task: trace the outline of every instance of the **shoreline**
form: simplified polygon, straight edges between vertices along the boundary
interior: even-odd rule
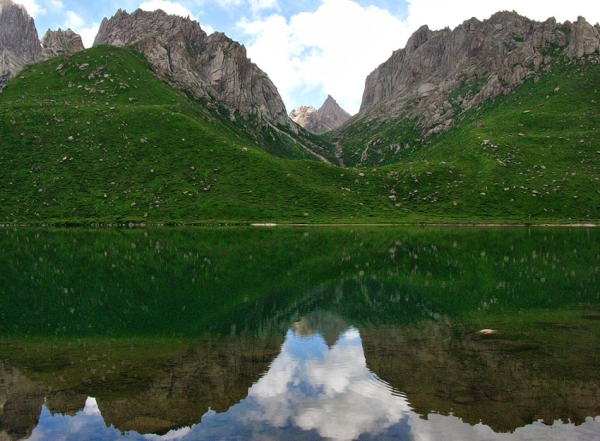
[[[264,222],[217,222],[195,223],[165,222],[151,223],[129,222],[95,222],[89,223],[65,222],[63,223],[42,223],[38,224],[16,223],[0,223],[0,228],[159,228],[163,227],[172,228],[192,227],[199,228],[228,228],[235,227],[266,228],[289,227],[297,228],[301,227],[312,228],[336,228],[359,227],[363,228],[374,227],[379,228],[402,227],[429,227],[450,228],[454,227],[465,228],[523,228],[527,227],[542,228],[600,228],[600,223],[583,222],[565,223],[552,223],[548,222],[538,223],[525,223],[461,222],[457,223],[445,222],[439,222],[387,223],[383,222],[371,223],[337,223],[333,222],[321,223],[286,223]]]

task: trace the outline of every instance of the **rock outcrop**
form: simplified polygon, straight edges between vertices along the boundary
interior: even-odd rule
[[[295,127],[288,117],[284,104],[276,88],[267,75],[248,59],[245,47],[230,39],[222,33],[214,33],[209,36],[202,30],[198,22],[185,18],[168,14],[160,10],[150,12],[138,10],[130,14],[120,9],[110,20],[104,18],[93,45],[107,44],[122,47],[132,45],[138,50],[144,53],[153,66],[155,73],[174,87],[191,94],[196,98],[214,98],[233,111],[238,111],[245,117],[252,116],[273,126],[282,125],[294,131]]]
[[[457,115],[501,94],[509,93],[527,78],[537,76],[551,70],[556,58],[565,56],[575,59],[590,55],[593,62],[597,62],[600,49],[600,28],[589,24],[580,16],[576,22],[557,23],[553,17],[542,23],[530,20],[513,12],[498,12],[489,19],[482,21],[472,18],[453,30],[447,28],[439,31],[432,31],[424,25],[410,37],[405,48],[394,52],[390,59],[381,65],[368,77],[358,118],[400,118],[405,117],[417,120],[417,125],[426,136],[447,131],[453,126]]]
[[[319,127],[319,123],[317,111],[313,106],[300,106],[296,109],[292,110],[289,116],[295,122],[309,131],[313,133],[318,133]]]
[[[64,31],[59,28],[58,31],[53,31],[49,29],[48,30],[41,40],[41,44],[43,49],[43,58],[49,59],[61,55],[78,52],[79,51],[84,50],[84,48],[81,36],[70,29]]]
[[[33,20],[29,15],[24,7],[16,4],[11,0],[0,0],[0,88],[8,81],[16,76],[24,67],[39,60],[42,53],[37,31]]]
[[[340,107],[332,96],[329,94],[326,100],[318,111],[312,106],[301,106],[293,110],[290,114],[290,118],[295,122],[311,132],[317,134],[332,130],[341,126],[352,117],[350,114]]]

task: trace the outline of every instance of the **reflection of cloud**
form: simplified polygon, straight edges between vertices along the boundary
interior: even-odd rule
[[[100,412],[96,399],[92,397],[88,397],[86,400],[83,412],[87,415],[100,414]]]
[[[550,441],[569,440],[597,440],[600,432],[600,418],[588,418],[582,425],[566,424],[557,420],[551,427],[539,422],[518,429],[513,433],[496,433],[484,424],[471,425],[454,416],[445,416],[432,413],[425,419],[410,411],[409,404],[403,397],[396,395],[367,368],[359,332],[353,328],[344,331],[330,348],[318,332],[311,338],[302,337],[292,331],[288,332],[280,354],[273,362],[268,372],[249,389],[248,397],[221,414],[208,409],[199,424],[171,431],[163,435],[141,435],[133,431],[123,434],[112,426],[106,427],[95,398],[87,399],[83,410],[74,416],[52,415],[44,405],[38,424],[29,439],[35,441],[60,439],[67,441],[77,441],[83,439],[114,440],[125,438],[131,441],[185,441],[212,439],[314,439],[316,434],[329,439],[344,440],[379,438],[424,441],[469,440],[518,441],[541,439]]]
[[[276,427],[283,427],[291,423],[303,430],[314,430],[322,436],[334,439],[347,440],[355,439],[363,433],[378,433],[398,423],[410,410],[405,399],[392,395],[391,389],[382,384],[367,368],[359,333],[356,329],[349,328],[330,350],[322,337],[318,334],[312,339],[300,338],[294,332],[289,332],[280,354],[273,363],[268,373],[250,389],[249,396],[255,399],[259,408],[243,417],[249,421],[265,421]],[[323,356],[307,359],[294,356],[298,344],[306,346],[307,353],[322,352]]]
[[[477,440],[496,441],[519,441],[534,440],[557,441],[572,440],[570,441],[597,440],[600,433],[600,418],[589,418],[579,427],[571,423],[565,424],[558,420],[551,426],[538,422],[518,429],[513,433],[496,433],[488,426],[481,424],[471,426],[455,416],[444,416],[437,414],[429,414],[427,421],[413,414],[410,422],[411,430],[415,437],[415,441]]]

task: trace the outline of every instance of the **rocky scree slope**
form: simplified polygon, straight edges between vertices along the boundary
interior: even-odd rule
[[[411,36],[404,48],[397,51],[367,77],[360,112],[344,127],[351,128],[361,121],[368,124],[372,120],[402,122],[402,132],[413,131],[412,142],[422,143],[429,136],[449,131],[464,112],[498,96],[508,94],[530,77],[537,81],[546,73],[552,71],[557,60],[566,56],[573,60],[587,57],[589,62],[598,63],[600,47],[600,26],[593,26],[580,16],[576,22],[557,23],[553,17],[542,23],[521,16],[514,12],[498,12],[487,20],[469,19],[453,30],[432,31],[425,25]],[[370,142],[376,142],[377,134],[369,129],[363,139],[368,149]],[[348,138],[349,129],[341,133],[341,139]],[[390,148],[402,148],[401,143],[391,143]]]
[[[323,133],[338,128],[351,118],[350,114],[340,107],[333,97],[329,94],[326,100],[318,111],[312,106],[301,106],[293,110],[290,114],[290,118],[295,122],[311,132],[317,134]]]
[[[34,21],[23,6],[15,4],[12,0],[0,0],[0,92],[5,83],[13,78],[28,65],[64,54],[77,52],[84,49],[81,37],[70,29],[54,31],[48,30],[40,42]]]
[[[275,86],[265,73],[247,58],[245,47],[230,39],[226,35],[217,32],[208,36],[196,21],[168,14],[160,10],[153,12],[138,10],[131,14],[120,9],[111,19],[104,19],[94,42],[94,46],[105,44],[121,47],[132,45],[138,50],[143,52],[152,65],[157,75],[177,89],[191,93],[197,99],[207,98],[217,100],[233,111],[238,111],[245,117],[255,117],[260,121],[275,126],[282,126],[294,132],[298,129],[288,117],[284,104]]]

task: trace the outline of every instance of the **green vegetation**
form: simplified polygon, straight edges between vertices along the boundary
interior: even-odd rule
[[[472,424],[482,423],[506,432],[541,417],[550,423],[560,416],[577,423],[595,413],[600,321],[598,229],[570,228],[336,228],[299,227],[275,228],[139,228],[135,229],[35,228],[7,228],[0,231],[0,360],[8,397],[4,415],[28,415],[14,403],[31,403],[34,425],[42,403],[54,414],[79,412],[88,396],[95,397],[107,424],[122,430],[164,430],[196,424],[209,407],[223,413],[248,395],[248,388],[268,370],[290,328],[308,336],[318,331],[331,346],[350,326],[359,330],[367,367],[407,398],[415,412],[427,416],[433,409],[445,415],[450,412]],[[510,402],[512,414],[501,410]]]
[[[403,121],[360,121],[331,136],[338,139],[357,158],[359,145],[374,146],[362,160],[346,163],[379,164],[392,164],[379,169],[395,177],[394,193],[398,196],[399,208],[408,212],[455,220],[492,219],[520,222],[597,221],[600,217],[600,134],[598,130],[598,104],[600,100],[600,65],[566,60],[557,62],[552,72],[542,74],[538,79],[531,78],[507,95],[486,102],[478,108],[463,113],[454,128],[445,134],[421,139],[416,128],[406,128]]]
[[[462,114],[455,127],[444,135],[423,139],[414,121],[357,121],[344,132],[318,137],[302,130],[297,134],[246,119],[213,102],[188,98],[154,77],[143,56],[129,48],[99,47],[32,66],[7,85],[0,98],[0,224],[93,224],[97,223],[202,224],[265,222],[296,223],[472,223],[566,223],[597,222],[600,218],[600,203],[598,115],[600,65],[557,62],[552,72],[542,75],[537,83],[530,79],[511,93]],[[344,145],[340,156],[346,166],[357,164],[376,168],[361,169],[337,167],[317,160],[305,147],[335,163],[334,142]],[[475,93],[472,85],[464,85],[464,93]]]
[[[170,336],[195,336],[206,333],[262,334],[272,328],[284,332],[291,323],[314,310],[330,311],[355,326],[406,323],[443,316],[454,318],[482,310],[498,313],[598,303],[598,250],[589,244],[598,242],[600,231],[581,229],[551,229],[341,228],[302,228],[270,229],[240,228],[110,229],[6,229],[0,236],[0,335],[32,336],[55,335],[126,337],[149,335]]]
[[[295,157],[307,156],[302,149],[280,142],[281,138],[296,140],[284,133],[277,139],[272,128],[250,131],[251,121],[232,122],[227,109],[208,103],[203,106],[183,96],[153,76],[147,63],[129,48],[99,47],[73,55],[68,61],[63,58],[32,66],[9,84],[0,97],[0,188],[0,223],[81,223],[133,222],[166,223],[244,222],[252,221],[319,222],[342,219],[364,221],[373,217],[384,219],[393,217],[393,207],[377,186],[355,181],[359,176],[356,170],[342,170],[323,162],[282,160],[264,151]],[[250,134],[256,137],[271,137],[271,143],[262,148],[249,140]],[[307,139],[312,136],[302,132],[296,139]],[[344,192],[343,187],[353,187],[353,192]],[[81,71],[83,63],[90,65]]]

